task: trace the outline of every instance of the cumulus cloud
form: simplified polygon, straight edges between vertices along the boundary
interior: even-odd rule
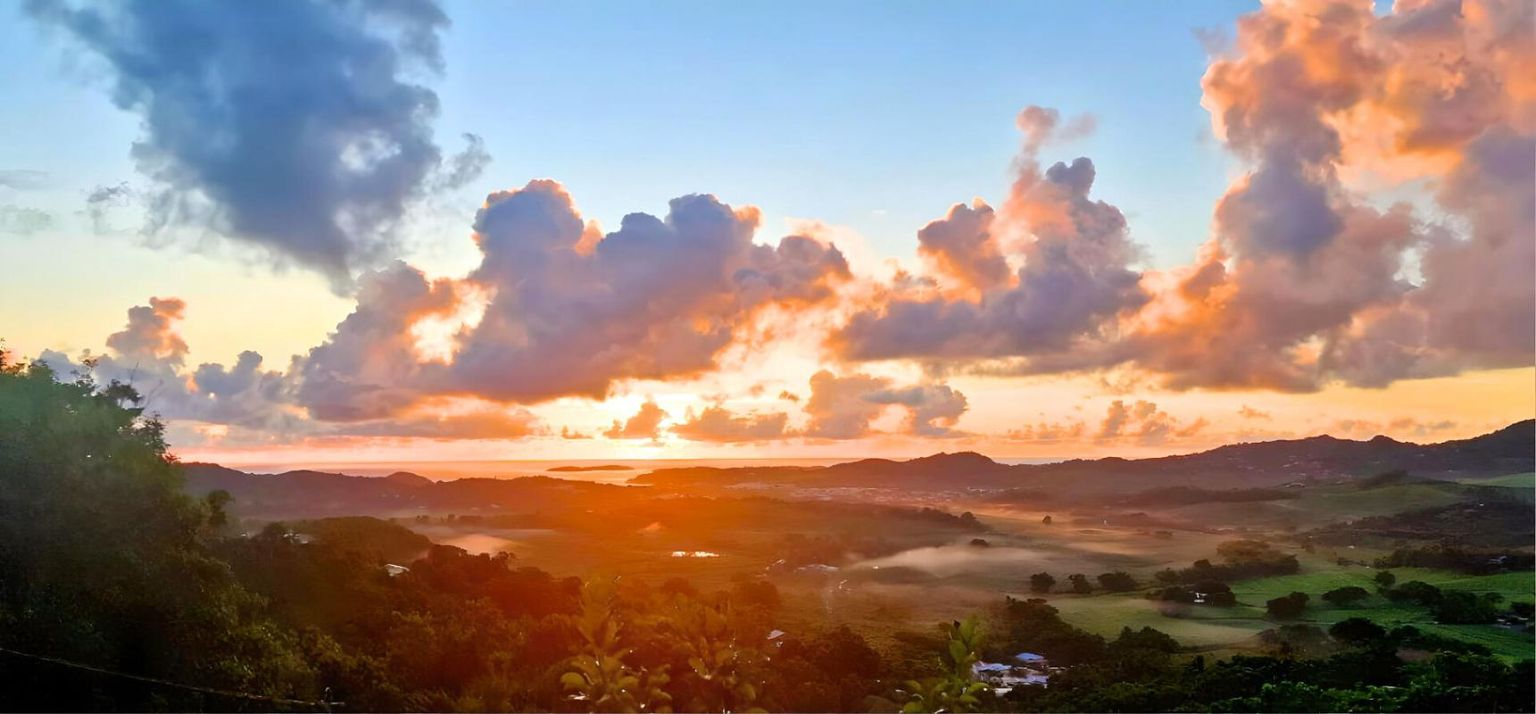
[[[945,218],[934,221],[918,231],[919,254],[931,261],[939,272],[950,277],[963,287],[981,292],[1006,284],[1010,280],[1009,267],[990,232],[994,210],[978,198],[971,205],[955,204]]]
[[[347,409],[377,415],[432,394],[472,395],[503,402],[538,402],[562,396],[605,397],[616,380],[677,378],[712,370],[717,356],[767,306],[809,307],[832,299],[835,285],[849,278],[847,263],[835,247],[801,236],[787,236],[774,246],[753,243],[759,216],[754,208],[733,208],[706,194],[672,200],[665,219],[638,212],[626,216],[618,230],[604,235],[582,218],[568,193],[556,181],[538,180],[521,189],[491,194],[476,218],[474,236],[483,254],[482,262],[466,279],[430,282],[418,271],[400,263],[365,281],[355,311],[326,343],[312,350],[304,362],[306,403],[328,418],[343,418]],[[465,289],[490,296],[481,319],[457,334],[455,352],[444,362],[424,362],[413,348],[412,325],[427,316],[451,311]]]
[[[611,428],[605,431],[604,435],[611,439],[658,439],[661,433],[661,423],[670,416],[651,399],[643,403],[635,414],[623,422],[615,420]]]
[[[1341,438],[1360,439],[1367,439],[1380,435],[1392,435],[1399,439],[1436,440],[1444,440],[1447,432],[1457,429],[1460,425],[1454,421],[1446,420],[1422,421],[1413,417],[1397,417],[1384,422],[1371,419],[1357,418],[1348,418],[1336,419],[1328,424],[1324,432]]]
[[[397,263],[364,276],[360,282],[356,306],[324,343],[312,349],[295,367],[301,382],[296,397],[316,418],[332,421],[355,421],[384,418],[400,412],[427,397],[423,375],[435,366],[416,357],[416,339],[410,328],[422,318],[449,313],[458,302],[451,280],[429,281],[422,272],[404,263]]]
[[[262,369],[262,356],[254,352],[243,352],[232,367],[214,364],[187,365],[188,346],[180,336],[177,325],[185,316],[186,304],[178,298],[151,298],[148,305],[130,308],[125,328],[107,337],[107,352],[95,355],[87,353],[78,361],[57,351],[44,351],[38,359],[59,373],[87,375],[102,383],[115,381],[134,387],[143,397],[145,410],[166,418],[238,427],[274,438],[306,431],[303,417],[291,403],[292,382],[284,373]]]
[[[618,230],[604,235],[582,218],[564,188],[552,181],[534,181],[523,189],[492,194],[476,218],[474,237],[484,255],[481,264],[465,278],[432,278],[399,260],[359,277],[355,308],[323,342],[294,360],[286,372],[270,375],[281,382],[281,414],[333,430],[385,435],[384,420],[410,421],[433,399],[477,399],[492,403],[534,403],[564,396],[605,397],[617,380],[685,378],[714,369],[718,353],[752,328],[757,315],[768,308],[807,309],[832,301],[839,285],[851,278],[845,258],[834,246],[800,235],[785,236],[775,246],[753,243],[759,215],[752,207],[733,208],[706,194],[674,199],[664,219],[637,212],[626,217]],[[195,386],[194,377],[181,371],[185,344],[155,342],[176,339],[168,326],[183,317],[181,301],[158,300],[133,310],[130,328],[108,343],[119,359],[153,361],[164,375]],[[518,427],[481,418],[432,417],[407,428],[411,436],[452,429],[462,433],[511,432]],[[251,352],[232,368],[206,364],[198,377],[213,383],[256,372],[261,357]],[[433,333],[450,345],[423,345],[423,324],[449,326]],[[484,311],[462,320],[466,305],[479,301]],[[196,391],[196,399],[226,401],[213,391]],[[771,421],[750,424],[750,434],[765,434]],[[942,411],[922,423],[944,423]]]
[[[179,365],[188,350],[187,345],[173,329],[173,325],[184,317],[185,302],[176,298],[165,298],[151,297],[149,305],[132,307],[128,313],[128,324],[124,329],[109,336],[105,344],[125,360],[162,361]]]
[[[1109,406],[1095,437],[1096,441],[1105,442],[1131,440],[1142,445],[1154,445],[1161,444],[1171,439],[1192,437],[1209,425],[1203,418],[1187,423],[1173,417],[1150,401],[1140,400],[1128,404],[1123,400],[1115,400]]]
[[[448,21],[433,0],[221,3],[175,0],[75,7],[64,0],[36,0],[28,5],[33,18],[65,31],[102,59],[111,72],[113,102],[143,119],[144,136],[132,148],[137,168],[157,185],[147,202],[152,226],[190,224],[267,249],[276,258],[322,272],[338,286],[348,286],[354,273],[393,256],[396,228],[406,208],[434,186],[465,183],[484,166],[484,150],[478,139],[440,175],[443,159],[430,126],[439,108],[434,92],[406,78],[416,68],[441,69],[438,34]]]
[[[1069,420],[1062,422],[1041,421],[1033,424],[1026,424],[1018,428],[1007,431],[1004,436],[1007,440],[1045,444],[1080,441],[1086,430],[1086,425],[1080,420]]]
[[[775,247],[751,241],[759,221],[756,208],[733,208],[706,194],[673,199],[664,219],[637,212],[624,217],[618,230],[598,238],[582,219],[569,195],[553,181],[534,181],[523,189],[492,194],[477,217],[474,229],[485,259],[469,279],[495,293],[480,324],[465,340],[452,372],[459,387],[499,399],[539,400],[568,394],[603,397],[614,379],[675,377],[703,372],[757,310],[770,304],[809,305],[832,298],[832,286],[849,276],[846,260],[836,248],[802,236],[786,236]]]
[[[1085,371],[1126,364],[1172,388],[1315,390],[1336,381],[1377,388],[1395,380],[1453,374],[1464,369],[1531,365],[1536,346],[1536,161],[1536,89],[1524,78],[1536,48],[1522,29],[1535,21],[1531,4],[1501,0],[1426,0],[1400,3],[1378,16],[1370,3],[1339,0],[1274,2],[1241,19],[1230,46],[1215,47],[1202,84],[1215,135],[1247,168],[1214,207],[1213,237],[1190,266],[1138,275],[1123,214],[1089,195],[1096,167],[1085,158],[1040,169],[1039,153],[1082,129],[1048,109],[1029,107],[1017,117],[1024,139],[1012,192],[1000,208],[961,204],[923,230],[918,246],[935,279],[911,276],[882,287],[828,342],[836,354],[851,360],[908,359],[991,374]],[[1428,187],[1419,200],[1387,205],[1367,194],[1384,180]]]
[[[286,372],[263,369],[263,356],[253,351],[242,352],[232,366],[204,362],[193,367],[187,364],[188,346],[178,332],[178,325],[185,316],[186,304],[177,298],[151,298],[148,305],[130,308],[126,326],[106,339],[107,352],[77,359],[47,350],[38,359],[60,373],[88,375],[100,382],[118,381],[139,390],[147,411],[175,422],[233,428],[238,436],[225,439],[245,443],[332,437],[374,437],[444,439],[512,439],[543,433],[537,418],[525,409],[470,399],[389,400],[386,395],[375,398],[390,407],[369,412],[347,411],[332,413],[303,391],[316,376],[303,374],[296,365]],[[366,329],[358,320],[342,326],[349,334]],[[357,363],[361,372],[372,368],[367,358]],[[370,287],[385,287],[376,281]]]
[[[890,384],[890,380],[859,374],[840,377],[827,370],[821,370],[810,379],[811,395],[803,407],[811,419],[805,431],[806,436],[819,439],[857,439],[869,434],[871,423],[881,415],[885,406],[866,399],[867,395],[883,390]]]
[[[1391,310],[1365,316],[1336,346],[1331,356],[1340,372],[1356,383],[1377,386],[1398,378],[1450,373],[1461,367],[1502,367],[1530,365],[1536,346],[1536,283],[1531,272],[1536,259],[1536,169],[1530,159],[1536,155],[1536,136],[1498,127],[1471,140],[1458,166],[1443,180],[1439,204],[1458,213],[1470,228],[1465,237],[1443,230],[1431,233],[1419,264],[1424,281]]]
[[[953,426],[968,407],[964,395],[943,383],[897,386],[892,379],[857,373],[840,376],[823,369],[810,379],[811,394],[803,407],[810,419],[802,435],[814,439],[856,439],[871,435],[873,423],[891,406],[901,407],[906,413],[903,423],[903,433],[918,436],[956,436]]]
[[[1154,318],[1125,342],[1117,355],[1166,376],[1169,386],[1314,390],[1335,379],[1362,386],[1383,386],[1397,379],[1448,374],[1467,368],[1529,365],[1536,347],[1536,288],[1531,266],[1536,263],[1533,146],[1533,96],[1518,64],[1534,55],[1528,35],[1508,29],[1533,21],[1528,2],[1400,2],[1389,15],[1377,16],[1369,4],[1328,1],[1273,3],[1240,21],[1234,51],[1213,61],[1203,83],[1217,135],[1253,168],[1231,186],[1216,209],[1216,235],[1198,264],[1183,271]],[[1439,186],[1432,198],[1448,220],[1427,221],[1405,204],[1377,210],[1346,187],[1343,175],[1363,170],[1429,181]],[[1404,278],[1416,264],[1421,278],[1416,284]]]
[[[1453,430],[1459,426],[1456,422],[1448,420],[1439,420],[1423,422],[1411,417],[1401,417],[1391,421],[1388,425],[1389,429],[1397,433],[1416,438],[1436,436],[1442,432]]]
[[[780,440],[791,435],[787,428],[788,415],[782,412],[762,414],[737,415],[722,406],[710,406],[695,414],[690,414],[687,420],[671,428],[673,433],[685,439],[705,442],[728,443]]]
[[[1239,415],[1246,419],[1268,420],[1272,418],[1272,414],[1246,405],[1242,405],[1238,411]]]
[[[1036,157],[1041,148],[1059,135],[1055,111],[1032,106],[1021,113],[1018,123],[1025,137],[1012,190],[1000,214],[979,200],[969,206],[959,205],[920,233],[920,249],[941,271],[970,289],[972,294],[952,297],[891,285],[876,304],[857,311],[829,343],[837,353],[852,360],[911,359],[945,361],[1027,357],[1072,351],[1079,343],[1109,338],[1117,318],[1135,311],[1146,301],[1138,273],[1128,267],[1139,253],[1128,234],[1125,218],[1115,206],[1090,198],[1096,168],[1088,158],[1055,164],[1042,171]],[[1012,275],[1005,274],[1009,244],[1020,266]]]
[[[965,396],[947,385],[939,384],[925,384],[898,388],[887,388],[865,395],[865,399],[876,404],[897,405],[908,408],[903,429],[912,435],[930,437],[947,437],[959,435],[952,428],[969,406]]]
[[[329,435],[404,438],[423,438],[436,440],[489,439],[497,440],[514,439],[540,433],[541,426],[537,418],[526,409],[477,404],[467,410],[434,411],[430,410],[395,416],[385,419],[326,426],[325,433]]]

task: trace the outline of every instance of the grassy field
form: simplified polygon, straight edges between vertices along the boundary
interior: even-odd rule
[[[1159,516],[1188,523],[1219,527],[1260,528],[1313,528],[1335,522],[1450,505],[1471,497],[1466,486],[1450,482],[1433,483],[1408,483],[1363,489],[1351,484],[1316,486],[1294,491],[1296,498],[1246,503],[1204,503],[1156,511]]]
[[[1527,489],[1536,489],[1536,471],[1526,473],[1520,473],[1486,479],[1479,479],[1469,478],[1460,480],[1461,483],[1477,485]]]
[[[1145,583],[1164,567],[1182,568],[1198,558],[1215,558],[1217,545],[1243,535],[1179,530],[1161,538],[1144,529],[1112,527],[1080,515],[1057,513],[1052,526],[1041,523],[1046,512],[976,508],[989,533],[961,532],[920,522],[812,520],[790,524],[770,517],[733,520],[728,527],[689,528],[683,520],[662,529],[633,532],[416,526],[432,538],[477,550],[511,550],[520,564],[539,567],[559,575],[613,574],[657,582],[680,576],[705,589],[729,587],[732,577],[761,575],[778,556],[777,544],[787,532],[822,534],[879,532],[902,549],[895,554],[846,563],[828,573],[778,573],[771,576],[784,598],[783,628],[800,632],[847,624],[882,649],[900,651],[899,633],[932,630],[933,624],[985,612],[1006,594],[1027,599],[1029,575],[1049,571],[1064,589],[1068,575],[1126,570]],[[1532,657],[1533,639],[1527,634],[1491,626],[1435,625],[1423,608],[1394,604],[1375,594],[1352,608],[1336,608],[1321,600],[1323,592],[1353,584],[1375,593],[1375,568],[1337,565],[1338,558],[1368,562],[1384,553],[1364,547],[1301,553],[1302,573],[1233,583],[1239,606],[1219,608],[1149,601],[1143,593],[1047,596],[1069,623],[1112,638],[1123,627],[1154,627],[1192,648],[1216,653],[1255,648],[1257,633],[1277,625],[1264,614],[1264,601],[1300,590],[1313,598],[1300,622],[1324,627],[1356,615],[1391,625],[1412,624],[1424,630],[1479,643],[1508,658]],[[1363,490],[1347,486],[1318,487],[1302,498],[1263,504],[1225,504],[1226,510],[1241,512],[1254,507],[1290,513],[1306,520],[1387,512],[1455,499],[1456,485],[1408,484]],[[1399,583],[1418,579],[1446,589],[1500,593],[1508,602],[1536,600],[1532,573],[1474,577],[1449,571],[1395,568]],[[672,550],[707,550],[719,557],[673,558]],[[989,547],[970,546],[972,537],[984,537]]]
[[[1389,626],[1411,624],[1425,631],[1486,645],[1496,654],[1511,659],[1536,657],[1536,643],[1530,634],[1490,625],[1437,625],[1422,607],[1395,604],[1375,594],[1375,570],[1363,567],[1328,567],[1309,562],[1308,572],[1238,582],[1232,586],[1240,604],[1231,608],[1215,608],[1148,601],[1142,594],[1077,596],[1059,595],[1050,598],[1068,622],[1098,634],[1113,636],[1123,627],[1149,626],[1165,632],[1189,647],[1215,649],[1252,647],[1255,634],[1278,624],[1265,616],[1264,602],[1297,590],[1313,597],[1303,617],[1290,622],[1326,627],[1350,617],[1364,617]],[[1510,573],[1486,576],[1469,576],[1451,571],[1410,568],[1393,569],[1399,583],[1417,579],[1445,589],[1498,593],[1508,601],[1532,601],[1536,594],[1536,584],[1531,573]],[[1374,592],[1371,597],[1350,607],[1335,607],[1321,600],[1321,593],[1352,584]]]

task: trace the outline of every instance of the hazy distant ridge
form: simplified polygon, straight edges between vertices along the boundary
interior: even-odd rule
[[[937,491],[969,489],[1043,488],[1058,492],[1129,491],[1174,486],[1228,489],[1281,485],[1292,481],[1365,477],[1400,468],[1425,477],[1481,477],[1536,470],[1536,421],[1529,420],[1471,439],[1420,446],[1383,437],[1358,442],[1326,436],[1225,446],[1196,454],[1137,460],[1110,458],[1039,465],[1006,465],[974,452],[940,454],[908,460],[868,459],[829,466],[688,467],[659,469],[631,479],[631,483],[662,488],[703,488],[750,484],[781,485],[811,488],[853,487]],[[370,513],[405,514],[424,511],[531,510],[571,498],[610,494],[620,498],[626,487],[544,477],[508,479],[472,478],[436,482],[406,471],[383,477],[364,477],[305,470],[268,475],[247,473],[213,464],[190,463],[183,466],[189,492],[229,491],[243,514],[279,513],[312,516]]]
[[[1084,490],[1138,488],[1184,485],[1211,488],[1240,488],[1280,485],[1291,481],[1364,477],[1399,468],[1428,477],[1478,477],[1530,471],[1536,466],[1536,421],[1527,420],[1475,438],[1424,445],[1402,442],[1381,435],[1363,442],[1326,436],[1228,445],[1195,454],[1134,460],[1120,458],[1080,459],[1051,464],[1006,465],[974,452],[940,454],[904,461],[869,459],[824,467],[679,468],[661,469],[637,477],[631,482],[665,487],[759,483],[782,483],[808,487],[864,487],[933,490],[1048,487]]]

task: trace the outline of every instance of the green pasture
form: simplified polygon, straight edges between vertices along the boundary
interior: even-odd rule
[[[1396,604],[1376,594],[1375,569],[1360,567],[1322,567],[1309,563],[1309,572],[1243,581],[1232,584],[1240,605],[1230,609],[1150,601],[1142,594],[1050,595],[1051,602],[1068,622],[1104,636],[1114,636],[1123,627],[1152,627],[1173,636],[1188,647],[1207,649],[1252,647],[1256,633],[1280,624],[1265,617],[1264,602],[1298,590],[1312,597],[1304,616],[1290,623],[1315,625],[1324,628],[1349,617],[1364,617],[1388,626],[1412,624],[1422,630],[1484,645],[1500,656],[1512,659],[1529,658],[1536,654],[1536,644],[1530,634],[1493,625],[1441,625],[1433,622],[1423,607]],[[1392,570],[1399,583],[1417,579],[1445,589],[1499,593],[1508,602],[1536,600],[1536,582],[1529,571],[1476,577],[1445,570],[1401,568]],[[1320,599],[1329,590],[1354,585],[1373,592],[1368,599],[1348,607],[1336,607]]]
[[[1536,489],[1536,472],[1512,474],[1493,478],[1469,478],[1459,479],[1459,482],[1474,485],[1502,487],[1525,489]]]

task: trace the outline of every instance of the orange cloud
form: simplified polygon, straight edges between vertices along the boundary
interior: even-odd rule
[[[803,407],[811,419],[803,434],[810,439],[858,439],[875,433],[871,426],[891,405],[907,410],[902,427],[904,433],[916,436],[943,437],[960,435],[952,429],[968,405],[964,395],[942,383],[895,386],[892,379],[857,373],[841,376],[822,370],[810,378],[811,394]]]
[[[722,407],[711,405],[672,428],[672,432],[682,438],[694,441],[722,443],[735,443],[779,440],[792,435],[787,429],[788,414],[783,413],[736,415]]]
[[[1334,380],[1367,387],[1473,369],[1530,365],[1536,352],[1536,240],[1536,169],[1536,83],[1528,69],[1536,54],[1531,3],[1490,0],[1400,2],[1385,16],[1364,0],[1290,0],[1270,3],[1240,20],[1233,48],[1215,55],[1202,83],[1215,134],[1249,166],[1215,206],[1214,236],[1192,266],[1138,275],[1123,216],[1110,205],[1088,199],[1095,168],[1087,158],[1041,170],[1036,158],[1043,147],[1064,135],[1057,113],[1031,106],[1017,120],[1025,139],[1011,193],[996,217],[986,204],[958,205],[919,236],[920,250],[940,276],[966,289],[956,297],[937,295],[918,277],[877,291],[828,342],[835,353],[850,360],[910,359],[988,374],[1049,373],[1129,365],[1158,377],[1166,387],[1314,391]],[[1430,196],[1443,219],[1405,203],[1380,208],[1346,182],[1360,173],[1432,179]],[[997,267],[1002,254],[1021,265],[1003,286]]]
[[[670,416],[652,400],[646,400],[634,415],[622,422],[615,420],[610,428],[604,432],[604,436],[613,439],[658,439],[661,433],[661,423]]]
[[[1026,138],[1017,163],[1017,177],[1000,220],[984,203],[953,207],[946,218],[930,223],[919,235],[921,253],[967,289],[965,295],[950,297],[922,290],[923,282],[899,279],[876,295],[876,303],[860,308],[828,342],[834,353],[851,360],[915,359],[956,362],[1074,352],[1080,343],[1100,341],[1119,318],[1135,312],[1146,300],[1138,273],[1128,267],[1140,251],[1130,240],[1124,215],[1110,204],[1089,197],[1097,172],[1091,160],[1083,157],[1042,170],[1036,158],[1040,148],[1055,136],[1056,112],[1031,106],[1020,115],[1019,125]],[[1003,243],[1018,243],[1013,256],[1021,264],[1015,275],[1004,278]],[[1023,235],[1017,240],[999,240],[998,235]]]
[[[1143,445],[1160,444],[1172,438],[1186,438],[1194,436],[1207,426],[1208,422],[1202,418],[1186,423],[1173,417],[1149,401],[1139,400],[1130,405],[1121,400],[1116,400],[1111,403],[1095,437],[1100,442],[1129,439]]]

